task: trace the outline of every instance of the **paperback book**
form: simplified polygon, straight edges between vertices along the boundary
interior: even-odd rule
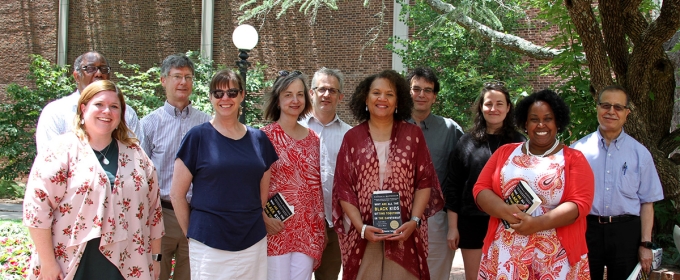
[[[294,207],[289,204],[285,199],[281,193],[277,193],[271,197],[267,202],[264,210],[268,217],[273,218],[280,219],[278,220],[284,221],[291,217],[294,213]]]
[[[393,234],[398,227],[402,225],[399,193],[388,191],[377,191],[372,194],[373,225],[373,226],[383,230],[385,234]]]
[[[529,205],[531,206],[523,211],[524,212],[530,215],[539,207],[542,202],[538,196],[528,184],[526,181],[520,180],[511,193],[505,200],[506,204],[510,205],[514,204]],[[514,229],[512,229],[507,221],[502,220],[505,229],[511,232],[514,232]]]

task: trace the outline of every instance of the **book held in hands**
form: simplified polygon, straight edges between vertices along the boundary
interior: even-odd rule
[[[278,219],[284,221],[291,217],[294,213],[294,206],[290,206],[281,193],[277,193],[271,197],[267,202],[264,210],[268,217]]]
[[[388,191],[377,191],[372,194],[373,226],[383,230],[384,234],[393,234],[398,227],[402,225],[399,193]]]
[[[529,205],[529,208],[525,209],[524,212],[530,215],[539,207],[542,202],[538,196],[529,185],[526,181],[520,180],[510,194],[505,200],[506,204],[510,205],[514,204]],[[512,229],[507,221],[502,220],[505,229],[511,232],[514,232],[514,229]]]

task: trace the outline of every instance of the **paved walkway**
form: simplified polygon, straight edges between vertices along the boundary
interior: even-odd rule
[[[0,203],[0,220],[4,220],[9,219],[19,220],[22,219],[22,204],[16,203]]]

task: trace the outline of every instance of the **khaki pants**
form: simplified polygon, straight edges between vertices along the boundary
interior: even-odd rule
[[[400,265],[393,261],[384,257],[384,242],[368,242],[367,246],[358,271],[357,280],[377,280],[381,279],[398,280],[416,280],[419,279]]]
[[[165,280],[169,279],[172,268],[172,260],[174,255],[176,262],[173,276],[173,280],[191,280],[188,242],[179,225],[174,211],[163,207],[163,219],[165,230],[165,234],[162,238],[162,245],[161,249],[162,257],[161,265],[160,280]]]
[[[328,239],[328,242],[323,252],[321,263],[319,267],[314,273],[314,278],[317,280],[336,280],[340,278],[339,274],[341,267],[342,262],[341,259],[341,253],[339,245],[338,236],[334,229],[329,227],[327,222],[323,221],[326,225],[326,231]]]

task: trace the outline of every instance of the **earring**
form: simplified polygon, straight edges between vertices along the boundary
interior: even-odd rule
[[[395,108],[395,114],[399,113],[398,112],[398,108]]]
[[[368,111],[368,108],[366,104],[365,110]]]
[[[81,119],[80,124],[83,125],[84,123],[84,119]]]

